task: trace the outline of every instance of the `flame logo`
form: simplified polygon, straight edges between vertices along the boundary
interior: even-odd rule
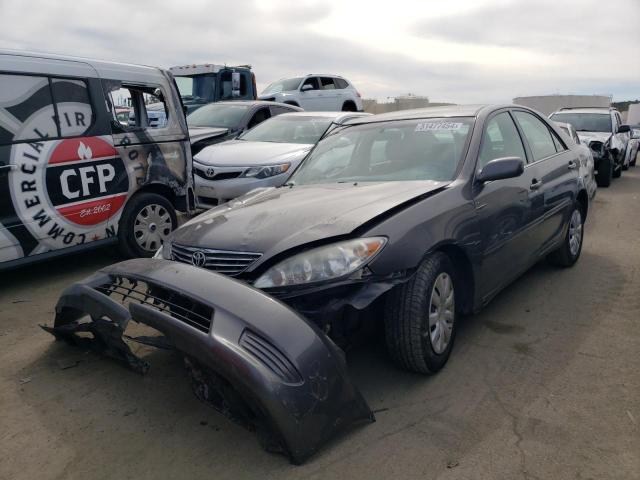
[[[91,159],[92,157],[92,152],[91,148],[87,146],[82,142],[80,142],[77,152],[78,153],[78,157],[83,160]]]

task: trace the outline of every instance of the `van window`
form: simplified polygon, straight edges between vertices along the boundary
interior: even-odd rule
[[[58,137],[59,133],[54,119],[55,114],[49,81],[47,77],[39,76],[0,74],[0,133],[0,145],[6,145],[14,142],[40,140],[44,137]]]
[[[168,119],[168,111],[164,97],[157,87],[151,86],[132,86],[124,85],[118,81],[109,80],[102,83],[107,96],[106,101],[108,109],[112,116],[112,125],[116,126],[124,132],[144,128],[149,128],[153,129],[166,127]]]
[[[51,82],[53,91],[53,97],[56,104],[59,127],[61,137],[70,137],[82,135],[92,126],[95,120],[95,115],[90,100],[87,83],[83,80],[54,78]]]

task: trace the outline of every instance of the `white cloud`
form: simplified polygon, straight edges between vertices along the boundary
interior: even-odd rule
[[[381,98],[409,92],[430,96],[433,100],[461,102],[507,102],[516,95],[554,93],[608,93],[617,99],[640,98],[640,63],[636,60],[640,37],[640,1],[622,0],[603,8],[601,0],[557,1],[504,0],[486,1],[427,2],[420,0],[369,1],[359,0],[275,0],[245,1],[241,0],[125,1],[52,2],[44,0],[0,1],[0,47],[36,50],[163,66],[203,62],[252,64],[260,86],[285,76],[322,71],[340,73],[354,82],[364,96]]]

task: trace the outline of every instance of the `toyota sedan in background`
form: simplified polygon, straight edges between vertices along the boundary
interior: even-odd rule
[[[200,107],[187,116],[192,154],[195,155],[207,146],[232,139],[270,118],[281,114],[302,111],[301,108],[291,105],[274,102],[260,101],[246,101],[238,100],[213,103]]]
[[[265,121],[234,140],[210,146],[202,150],[194,158],[193,165],[195,176],[196,193],[199,206],[209,208],[244,194],[255,188],[278,186],[284,184],[294,170],[315,144],[331,129],[353,118],[368,115],[364,113],[324,112],[299,112],[283,114]],[[193,113],[194,116],[210,106],[205,106]]]
[[[295,464],[304,461],[337,432],[355,421],[374,420],[373,412],[349,378],[341,348],[358,329],[380,325],[390,356],[402,369],[431,375],[444,367],[452,351],[460,315],[477,311],[531,266],[545,257],[558,266],[571,267],[580,257],[590,200],[577,167],[580,152],[546,119],[523,106],[501,106],[428,108],[354,119],[335,129],[317,145],[284,187],[258,190],[194,218],[174,232],[154,259],[131,260],[108,267],[65,290],[57,306],[53,335],[85,346],[89,344],[143,372],[148,366],[121,339],[131,318],[163,333],[160,337],[143,336],[137,341],[182,353],[197,396],[255,432],[269,450],[284,452]],[[277,116],[275,122],[300,115]],[[97,341],[88,340],[85,332],[91,332]]]

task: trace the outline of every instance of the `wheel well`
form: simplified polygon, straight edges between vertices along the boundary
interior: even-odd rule
[[[582,207],[583,222],[586,220],[588,212],[588,196],[585,190],[581,190],[578,194],[577,199],[578,202]]]
[[[467,255],[462,248],[451,244],[440,246],[436,251],[444,252],[453,263],[458,279],[462,284],[462,288],[457,288],[456,295],[460,295],[457,292],[461,292],[462,300],[460,304],[460,308],[461,312],[467,314],[472,313],[474,308],[475,286],[474,271],[471,263]]]
[[[344,102],[342,107],[342,111],[356,111],[357,109],[355,104],[356,103],[351,100],[348,100]]]
[[[141,193],[155,193],[160,195],[166,198],[173,205],[175,205],[176,196],[174,191],[166,185],[157,183],[151,183],[153,184],[144,185],[134,193],[131,198]]]

